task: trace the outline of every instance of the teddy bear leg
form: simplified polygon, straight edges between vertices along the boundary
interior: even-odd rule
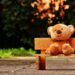
[[[60,53],[60,49],[58,44],[56,42],[55,44],[51,44],[46,50],[46,54],[55,55],[56,55]]]
[[[65,43],[67,44],[63,44],[62,49],[63,54],[66,55],[70,55],[74,53],[74,49],[70,46],[72,45]]]

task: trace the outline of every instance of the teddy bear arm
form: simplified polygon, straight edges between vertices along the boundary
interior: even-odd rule
[[[60,53],[60,49],[58,44],[54,43],[56,44],[51,44],[46,50],[46,54],[55,55],[56,55]]]

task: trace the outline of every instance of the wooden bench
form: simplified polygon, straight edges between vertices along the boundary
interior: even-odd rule
[[[36,54],[36,59],[37,69],[41,70],[45,70],[46,68],[46,56],[45,51],[48,47],[48,46],[54,42],[51,38],[34,38],[34,49],[36,50],[40,50],[41,52],[41,54]],[[75,38],[71,38],[68,40],[74,49],[75,49]]]

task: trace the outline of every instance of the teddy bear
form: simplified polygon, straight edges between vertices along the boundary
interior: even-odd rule
[[[74,53],[74,49],[70,44],[69,39],[74,32],[74,26],[72,25],[68,25],[68,26],[64,24],[60,24],[62,23],[58,24],[57,24],[53,26],[49,26],[47,30],[49,36],[51,36],[51,38],[53,41],[53,43],[49,45],[50,46],[46,49],[46,53],[52,55],[64,54],[65,55],[70,55]]]

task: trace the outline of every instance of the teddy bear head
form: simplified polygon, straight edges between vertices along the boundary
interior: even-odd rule
[[[69,39],[74,32],[74,28],[73,25],[68,25],[68,26],[64,24],[56,24],[56,25],[48,27],[47,31],[48,33],[48,35],[50,35],[52,39],[57,40],[65,40]]]

